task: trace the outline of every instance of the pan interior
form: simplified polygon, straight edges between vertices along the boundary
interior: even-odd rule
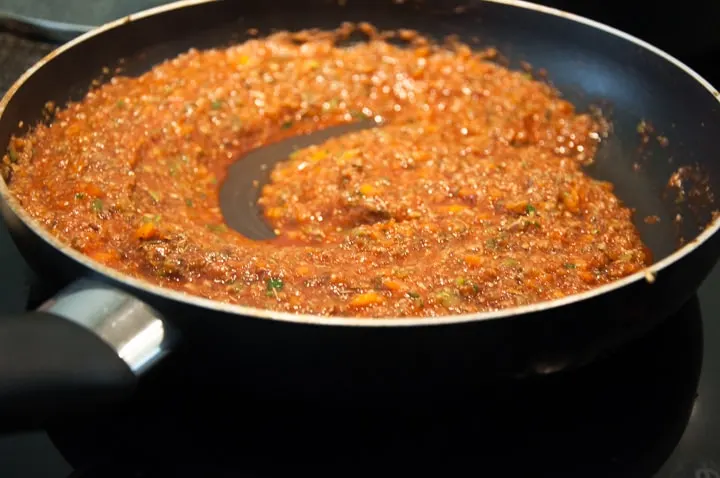
[[[210,2],[195,4],[134,20],[79,43],[40,68],[8,102],[0,120],[0,149],[5,150],[11,136],[43,119],[43,107],[48,100],[61,104],[82,98],[92,81],[100,77],[104,67],[120,66],[124,75],[139,75],[158,63],[193,48],[221,47],[248,38],[248,29],[256,29],[262,34],[277,30],[293,30],[309,28],[334,28],[344,21],[367,21],[382,29],[412,28],[439,40],[451,34],[479,47],[495,46],[514,68],[524,61],[549,72],[548,79],[581,110],[599,106],[612,123],[613,132],[600,150],[596,163],[587,169],[592,176],[615,183],[617,196],[636,211],[636,224],[657,262],[677,249],[679,236],[691,241],[710,220],[714,205],[708,193],[679,203],[676,194],[667,194],[668,179],[681,166],[701,166],[703,173],[693,179],[706,179],[710,191],[719,189],[720,167],[714,160],[716,139],[713,135],[720,125],[718,104],[708,90],[686,72],[655,53],[614,34],[565,18],[506,4],[485,2],[457,5],[437,1],[413,2],[347,2],[341,6],[322,0],[312,0],[301,5],[288,1],[273,2],[271,7],[243,2]],[[655,131],[646,145],[637,130],[642,121],[650,122]],[[642,219],[656,215],[660,220],[651,225]],[[679,213],[683,220],[675,221]]]

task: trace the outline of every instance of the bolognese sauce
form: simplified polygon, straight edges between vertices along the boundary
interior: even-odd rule
[[[463,43],[435,44],[413,32],[397,33],[407,44],[398,44],[365,25],[345,25],[337,31],[281,32],[223,49],[193,50],[160,64],[137,78],[118,76],[57,111],[51,124],[34,126],[26,135],[13,138],[2,165],[11,191],[26,211],[54,236],[97,261],[149,282],[215,300],[280,311],[340,316],[381,317],[438,316],[503,309],[558,298],[592,289],[643,269],[650,259],[627,209],[613,193],[611,184],[588,177],[581,166],[591,161],[606,131],[602,120],[578,111],[549,85],[494,62],[494,50],[474,51]],[[295,152],[272,171],[270,182],[262,188],[259,204],[278,238],[254,242],[225,226],[217,194],[229,165],[246,151],[280,139],[359,119],[374,118],[378,127],[348,134]],[[357,28],[369,34],[369,40],[349,45],[338,43]]]

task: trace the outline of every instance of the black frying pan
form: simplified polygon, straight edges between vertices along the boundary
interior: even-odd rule
[[[612,181],[620,198],[637,210],[638,225],[657,262],[647,271],[586,293],[546,303],[489,313],[416,320],[396,319],[365,320],[292,315],[218,303],[181,294],[121,275],[60,244],[29,218],[0,182],[3,215],[22,254],[42,277],[59,285],[71,285],[37,311],[0,320],[0,409],[23,426],[39,425],[45,418],[129,396],[138,378],[176,345],[195,341],[204,352],[199,357],[253,396],[339,403],[407,403],[451,399],[481,389],[486,378],[542,375],[578,367],[653,327],[688,300],[714,265],[720,251],[719,223],[712,221],[712,191],[720,191],[720,164],[714,160],[720,131],[718,92],[690,69],[668,55],[620,31],[560,11],[511,0],[477,1],[455,5],[447,1],[327,1],[229,2],[203,0],[181,2],[111,23],[64,45],[37,64],[14,85],[0,103],[0,149],[6,149],[10,137],[42,119],[43,104],[50,99],[60,103],[80,98],[103,68],[124,59],[125,74],[140,74],[158,62],[190,49],[220,46],[244,40],[247,28],[270,29],[333,28],[343,21],[369,21],[384,29],[410,27],[439,38],[455,33],[468,42],[497,47],[516,67],[523,60],[549,71],[551,81],[581,108],[602,104],[615,129],[589,174]],[[670,175],[681,165],[699,165],[704,172],[686,180],[687,200],[679,204],[666,188]],[[644,118],[670,140],[665,148],[641,142],[636,126]],[[658,224],[645,224],[643,216],[659,215]]]

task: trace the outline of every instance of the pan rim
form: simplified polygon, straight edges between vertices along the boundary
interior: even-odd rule
[[[207,310],[244,317],[323,326],[385,327],[434,326],[499,319],[542,312],[588,300],[653,277],[692,252],[704,243],[720,229],[720,217],[714,219],[697,237],[658,262],[634,274],[579,294],[574,294],[558,299],[487,312],[429,317],[417,317],[401,318],[394,317],[368,318],[298,314],[233,304],[209,299],[153,284],[148,281],[131,276],[104,265],[62,243],[28,214],[11,193],[3,178],[0,182],[0,197],[5,204],[24,225],[54,249],[90,270],[132,289],[143,291],[164,299]],[[558,9],[536,4],[523,0],[479,0],[483,2],[501,4],[563,18],[615,36],[658,56],[678,68],[697,82],[720,103],[720,93],[703,77],[679,60],[666,52],[634,36],[603,23]],[[35,63],[10,87],[0,102],[0,118],[14,95],[33,74],[54,58],[96,35],[134,21],[174,10],[222,0],[180,0],[172,3],[138,12],[100,26],[62,45]]]

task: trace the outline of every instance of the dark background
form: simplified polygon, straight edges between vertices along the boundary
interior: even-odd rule
[[[720,30],[717,26],[720,18],[720,0],[692,0],[664,4],[660,2],[647,0],[535,0],[538,3],[586,16],[629,32],[664,49],[697,69],[702,73],[711,76],[703,65],[708,63],[708,58],[715,57],[720,58]],[[63,21],[91,25],[98,24],[140,10],[170,2],[166,0],[0,0],[0,10]],[[256,1],[252,0],[225,0],[230,1]],[[348,0],[359,2],[364,0]]]
[[[644,0],[538,0],[536,2],[586,16],[630,32],[686,59],[701,54],[717,51],[720,46],[720,31],[717,27],[720,16],[720,2],[713,0],[692,0],[664,5],[660,2]],[[42,16],[56,20],[86,24],[97,24],[139,10],[167,3],[167,0],[0,0],[0,9],[30,15]],[[231,1],[251,1],[247,0],[226,0]]]

